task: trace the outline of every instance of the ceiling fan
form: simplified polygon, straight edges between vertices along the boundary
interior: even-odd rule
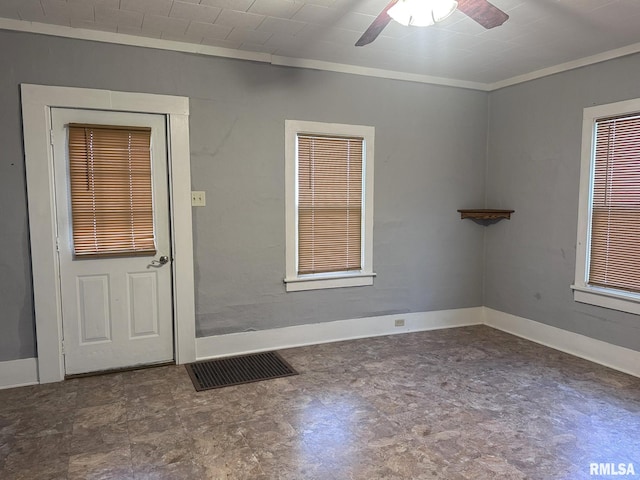
[[[439,0],[392,0],[374,20],[355,45],[364,46],[374,41],[391,20],[395,19],[403,24],[421,26],[430,25],[442,20],[458,9],[485,28],[490,29],[501,25],[509,18],[507,14],[486,0]],[[410,9],[414,7],[421,8],[425,5],[429,6],[426,20],[412,17]]]

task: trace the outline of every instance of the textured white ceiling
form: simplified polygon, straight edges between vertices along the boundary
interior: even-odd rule
[[[0,16],[9,19],[118,33],[255,52],[277,56],[349,65],[484,84],[495,84],[540,70],[626,47],[625,53],[640,50],[640,0],[493,0],[492,3],[509,14],[511,18],[502,26],[487,31],[458,11],[437,26],[423,28],[407,27],[391,22],[376,41],[364,47],[354,47],[355,42],[389,0],[18,0],[0,0]]]

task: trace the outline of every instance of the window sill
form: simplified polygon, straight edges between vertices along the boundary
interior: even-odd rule
[[[574,300],[581,303],[589,304],[611,309],[630,313],[640,315],[640,294],[635,294],[630,292],[596,287],[572,285],[571,287],[574,291]]]
[[[373,285],[373,280],[376,275],[375,273],[365,273],[359,272],[355,274],[331,274],[313,275],[290,278],[284,278],[287,293],[288,292],[348,287]]]

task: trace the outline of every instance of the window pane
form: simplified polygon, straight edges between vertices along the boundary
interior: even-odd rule
[[[318,136],[298,135],[298,274],[307,274],[356,270],[361,270],[362,177],[363,138],[333,138]]]
[[[69,124],[69,157],[72,221],[74,249],[75,256],[102,255],[152,255],[156,253],[153,213],[150,141],[152,131],[148,128]]]
[[[596,122],[596,133],[591,228],[591,241],[589,283],[595,285],[638,292],[640,288],[640,116],[634,115],[623,117],[603,119]]]

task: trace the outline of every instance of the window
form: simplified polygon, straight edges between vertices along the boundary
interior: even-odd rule
[[[576,270],[576,278],[573,287],[575,300],[614,309],[640,314],[640,99],[585,109],[583,127],[583,143]]]
[[[74,252],[75,257],[114,255],[152,255],[156,253],[153,212],[150,144],[151,128],[69,124],[69,157],[70,189]]]
[[[287,120],[285,124],[286,154],[286,290],[291,291],[369,285],[373,284],[372,254],[373,212],[373,167],[374,127],[295,121]]]

